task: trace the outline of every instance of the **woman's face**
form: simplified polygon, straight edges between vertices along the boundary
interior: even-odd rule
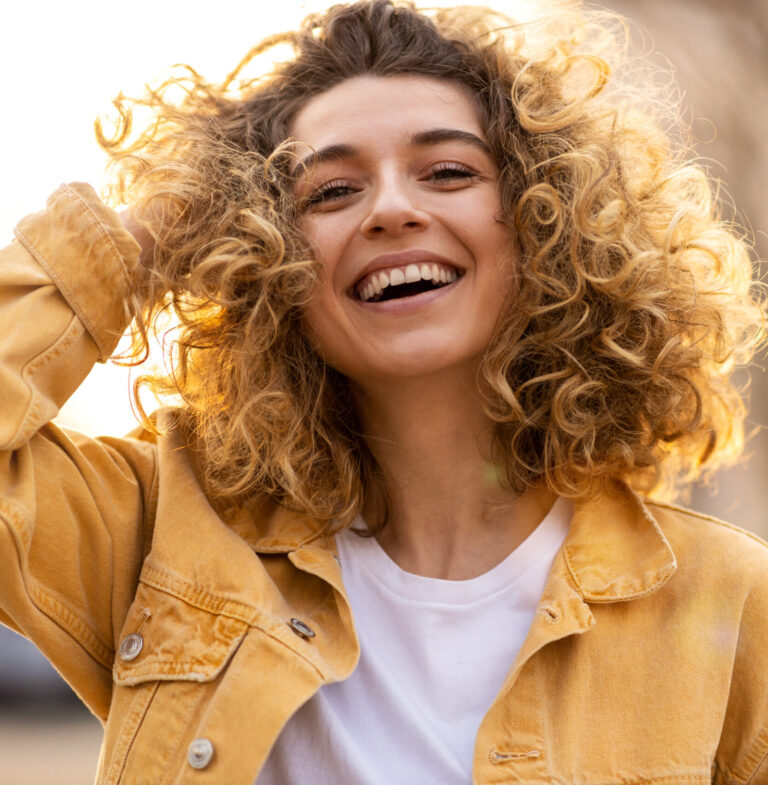
[[[322,265],[320,289],[305,315],[305,323],[312,341],[328,363],[361,385],[434,374],[451,368],[475,372],[479,358],[487,346],[512,279],[510,231],[501,223],[497,168],[489,152],[470,92],[461,85],[420,76],[368,77],[352,78],[311,99],[296,116],[292,129],[301,157],[308,156],[309,170],[297,180],[297,193],[304,198],[302,224]],[[313,166],[312,149],[318,154]]]

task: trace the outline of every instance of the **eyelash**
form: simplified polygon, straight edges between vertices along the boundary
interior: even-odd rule
[[[343,180],[333,180],[325,183],[308,196],[304,204],[305,208],[310,208],[316,205],[342,199],[355,190]],[[433,167],[429,173],[429,179],[436,181],[468,180],[477,176],[473,170],[466,166],[454,163],[442,163]]]
[[[334,180],[325,183],[308,196],[305,203],[306,208],[314,205],[343,198],[348,195],[346,191],[351,191],[352,189],[344,180]],[[344,193],[339,193],[339,191],[345,191]]]
[[[464,165],[453,163],[443,163],[435,166],[430,173],[434,179],[441,180],[470,179],[476,177],[476,172]],[[447,173],[448,176],[438,177],[433,176]]]

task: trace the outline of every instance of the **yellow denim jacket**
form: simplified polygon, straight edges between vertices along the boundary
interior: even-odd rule
[[[0,620],[34,640],[106,727],[97,777],[99,785],[250,785],[287,718],[323,684],[347,677],[356,665],[358,645],[333,541],[319,536],[313,523],[276,506],[253,510],[225,524],[202,493],[187,446],[172,428],[163,436],[95,440],[46,424],[96,361],[109,358],[126,323],[125,299],[138,265],[138,246],[87,186],[76,184],[58,189],[43,212],[26,218],[17,226],[16,241],[0,253]],[[611,492],[575,510],[570,532],[555,562],[529,634],[476,737],[474,783],[550,783],[594,785],[768,784],[768,548],[756,537],[709,518],[658,504],[645,504],[618,484]]]

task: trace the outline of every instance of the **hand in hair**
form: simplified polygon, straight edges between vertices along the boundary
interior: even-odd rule
[[[134,238],[141,247],[140,259],[143,266],[150,267],[154,248],[154,241],[151,235],[144,225],[138,221],[132,209],[128,208],[118,213],[124,227]]]

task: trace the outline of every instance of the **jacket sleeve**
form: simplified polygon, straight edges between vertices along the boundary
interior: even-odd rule
[[[768,785],[768,546],[756,537],[744,533],[753,540],[753,547],[743,550],[735,559],[745,590],[741,617],[738,629],[722,631],[724,635],[735,634],[737,639],[730,688],[730,696],[726,710],[722,735],[716,757],[714,782],[718,785]],[[725,583],[722,591],[734,590]],[[734,554],[727,554],[723,558],[734,558]]]
[[[139,439],[93,439],[63,431],[49,422],[96,362],[109,358],[130,319],[127,303],[140,275],[138,244],[87,184],[73,184],[59,188],[49,199],[46,209],[22,220],[16,228],[16,241],[0,252],[0,560],[0,621],[33,640],[96,715],[105,718],[110,702],[115,640],[134,594],[152,520],[155,477],[155,449],[151,441]]]

